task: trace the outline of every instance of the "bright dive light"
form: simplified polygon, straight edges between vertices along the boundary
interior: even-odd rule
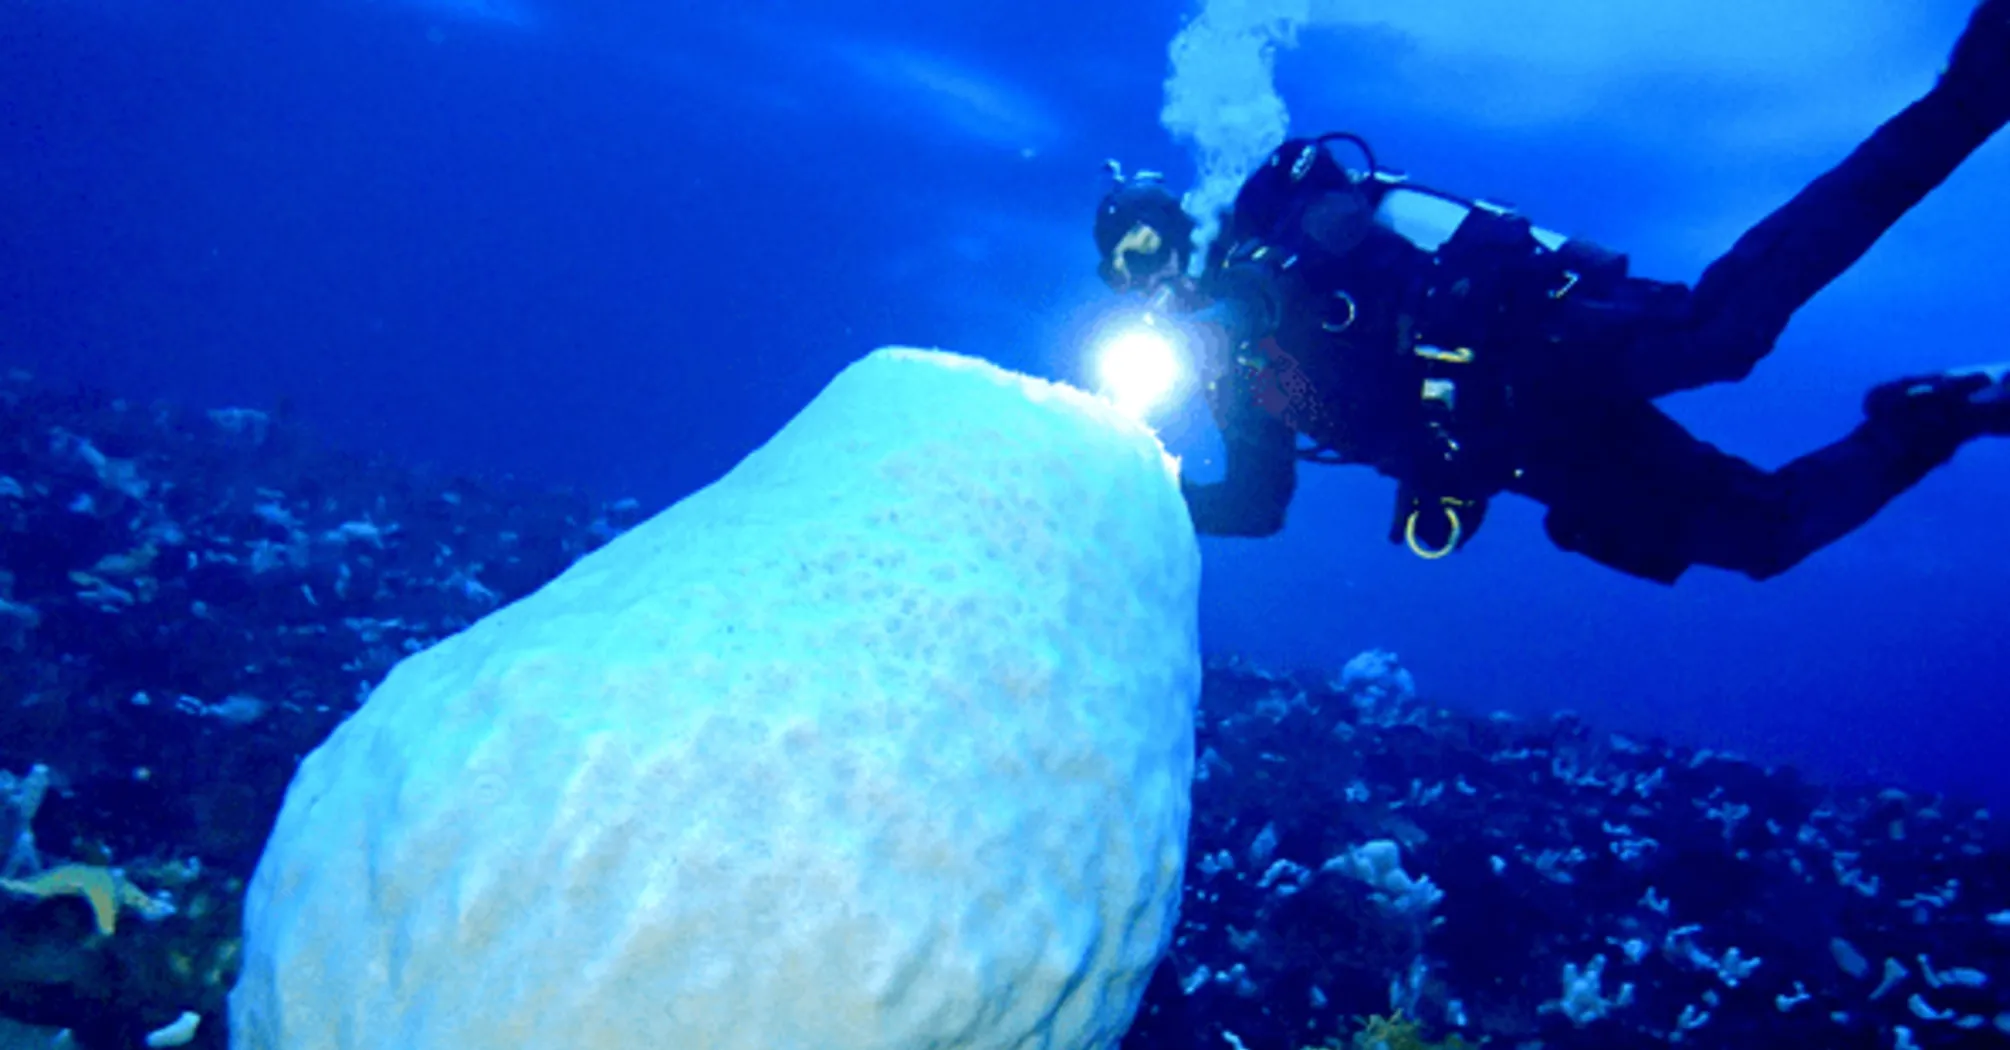
[[[1143,322],[1128,326],[1106,338],[1099,347],[1098,376],[1103,393],[1118,409],[1135,418],[1142,419],[1164,404],[1179,385],[1185,370],[1181,354],[1171,333]]]

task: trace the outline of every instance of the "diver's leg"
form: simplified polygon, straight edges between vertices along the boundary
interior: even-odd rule
[[[1881,419],[1866,420],[1840,440],[1767,473],[1757,473],[1697,512],[1687,541],[1694,562],[1738,571],[1758,581],[1776,576],[1867,523],[1889,503],[1949,460],[1969,437],[1950,429],[1911,429]]]
[[[1843,439],[1770,472],[1700,441],[1650,404],[1608,404],[1582,408],[1554,442],[1531,465],[1515,489],[1548,505],[1545,528],[1557,546],[1642,578],[1671,584],[1694,564],[1724,568],[1761,580],[1776,576],[1866,523],[1888,503],[1952,457],[1960,446],[1980,432],[1945,396],[1919,397],[1876,411]]]
[[[1656,325],[1623,352],[1624,389],[1651,398],[1711,383],[1741,379],[1768,353],[1795,311],[1854,263],[1890,227],[2010,119],[2010,0],[1987,0],[1975,10],[1945,72],[1933,89],[1882,125],[1849,156],[1743,235],[1727,253],[1708,267],[1675,315]]]

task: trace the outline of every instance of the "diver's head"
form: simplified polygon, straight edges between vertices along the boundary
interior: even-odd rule
[[[1114,161],[1109,164],[1116,183],[1099,204],[1093,231],[1100,258],[1098,273],[1116,291],[1150,294],[1165,285],[1183,279],[1193,251],[1194,221],[1182,210],[1179,200],[1155,173],[1141,172],[1126,179]]]

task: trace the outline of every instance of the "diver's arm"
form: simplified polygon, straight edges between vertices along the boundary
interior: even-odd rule
[[[1282,529],[1296,483],[1296,436],[1291,429],[1257,407],[1245,383],[1231,371],[1209,391],[1209,399],[1223,438],[1225,467],[1221,482],[1198,484],[1182,478],[1181,486],[1196,532],[1205,535],[1256,537],[1271,535]]]
[[[1221,334],[1216,346],[1241,346],[1257,342],[1273,334],[1282,319],[1284,296],[1278,274],[1262,253],[1253,255],[1238,248],[1223,266],[1208,273],[1204,282],[1209,304],[1189,315],[1186,321],[1198,327],[1205,326],[1216,330]]]
[[[1237,246],[1223,264],[1206,274],[1209,304],[1184,319],[1208,375],[1218,377],[1208,387],[1207,398],[1224,444],[1224,475],[1218,483],[1194,483],[1182,478],[1181,485],[1196,531],[1204,535],[1259,537],[1280,532],[1296,486],[1296,435],[1288,426],[1259,408],[1235,359],[1239,349],[1273,335],[1282,317],[1283,297],[1276,271],[1268,264],[1267,253],[1253,250],[1254,246]]]

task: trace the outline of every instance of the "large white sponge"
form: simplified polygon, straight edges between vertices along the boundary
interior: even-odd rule
[[[1171,463],[1152,435],[1082,393],[944,353],[887,349],[853,364],[768,444],[718,481],[583,560],[541,590],[398,665],[364,706],[301,765],[248,893],[242,976],[230,998],[234,1048],[871,1050],[1113,1047],[1130,1021],[1175,920],[1189,819],[1193,711],[1199,683],[1195,616],[1199,558]]]

